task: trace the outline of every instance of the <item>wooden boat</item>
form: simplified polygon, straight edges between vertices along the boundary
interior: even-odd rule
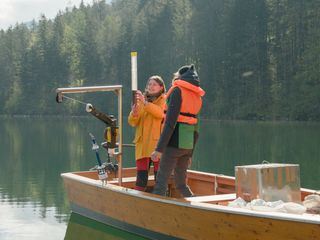
[[[79,214],[106,224],[153,239],[222,239],[226,240],[241,239],[269,240],[278,239],[310,240],[320,239],[320,215],[306,214],[301,215],[271,212],[259,212],[246,209],[228,207],[228,203],[236,198],[234,177],[194,171],[188,171],[188,184],[197,197],[181,198],[176,190],[171,179],[168,188],[168,196],[164,197],[145,192],[137,191],[133,189],[136,180],[134,168],[122,168],[122,109],[122,85],[112,86],[64,88],[57,89],[57,101],[61,101],[64,93],[77,93],[103,91],[114,91],[118,97],[119,142],[117,150],[114,154],[119,164],[118,176],[110,173],[106,182],[99,180],[97,171],[91,171],[64,173],[62,175],[68,195],[72,211]],[[301,188],[301,200],[314,191]],[[155,184],[151,175],[148,182],[149,189]]]
[[[188,184],[197,196],[188,198],[180,198],[172,182],[169,185],[169,197],[162,197],[146,192],[137,191],[133,189],[135,182],[135,168],[130,168],[123,169],[122,186],[119,186],[118,178],[110,175],[107,182],[103,184],[98,178],[96,171],[66,173],[62,175],[68,195],[72,211],[103,223],[131,232],[153,239],[262,239],[299,239],[303,240],[320,239],[320,216],[311,214],[300,215],[283,213],[267,212],[260,212],[230,207],[226,204],[236,198],[234,178],[226,176],[188,170]],[[302,199],[314,191],[302,189],[301,194]],[[152,176],[147,184],[151,187],[154,183]]]

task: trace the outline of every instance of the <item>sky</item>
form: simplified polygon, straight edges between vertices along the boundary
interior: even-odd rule
[[[59,10],[65,10],[66,7],[79,6],[81,0],[0,0],[0,29],[7,29],[10,25],[14,26],[17,22],[21,23],[24,22],[28,22],[32,20],[32,19],[39,20],[40,15],[44,13],[47,18],[54,18]],[[93,0],[82,0],[86,4],[92,3]]]

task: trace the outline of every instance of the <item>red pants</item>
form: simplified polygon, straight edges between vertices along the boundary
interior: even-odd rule
[[[143,158],[136,160],[137,176],[135,189],[137,190],[144,191],[147,185],[148,179],[148,174],[151,164],[152,163],[154,167],[154,173],[155,177],[156,177],[159,166],[159,161],[157,162],[153,162],[150,157],[146,157],[148,158]]]

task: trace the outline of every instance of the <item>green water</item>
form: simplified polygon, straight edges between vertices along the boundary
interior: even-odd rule
[[[142,239],[137,236],[109,227],[105,228],[96,222],[89,220],[75,214],[71,214],[61,178],[59,173],[71,171],[87,170],[96,164],[95,156],[91,149],[91,144],[88,132],[92,132],[100,143],[102,139],[104,124],[90,117],[86,118],[63,118],[51,117],[25,118],[21,117],[13,118],[2,117],[0,121],[0,234],[0,240],[13,239],[90,239],[87,237],[97,233],[97,239]],[[233,175],[235,165],[252,164],[260,163],[264,160],[271,162],[290,163],[300,163],[301,181],[303,187],[320,189],[320,163],[320,123],[288,123],[220,122],[202,120],[201,125],[201,136],[192,163],[192,169],[211,172]],[[133,149],[126,149],[124,153],[124,166],[134,166]],[[133,130],[125,125],[124,143],[129,143],[133,135]],[[101,156],[105,161],[106,157],[101,148]]]

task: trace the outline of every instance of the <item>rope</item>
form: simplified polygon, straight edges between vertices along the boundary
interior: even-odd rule
[[[90,135],[91,133],[88,129],[86,125],[81,121],[79,117],[75,117],[76,120],[85,131]],[[81,101],[67,96],[63,95],[63,98],[65,98],[76,102],[84,105],[87,105],[87,103]]]
[[[72,100],[81,104],[87,105],[87,103],[81,101],[70,97],[68,97],[64,95],[63,94],[63,98],[65,98],[71,100]]]
[[[79,123],[80,127],[82,127],[90,136],[91,132],[88,129],[86,125],[81,121],[79,117],[74,117],[77,122]],[[74,101],[76,102],[87,106],[87,103],[81,101],[67,96],[63,95],[63,98]]]

